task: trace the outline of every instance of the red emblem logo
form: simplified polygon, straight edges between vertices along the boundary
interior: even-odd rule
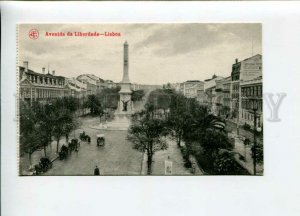
[[[34,29],[31,29],[29,32],[29,36],[30,38],[35,40],[36,39],[39,37],[39,33],[38,30]]]

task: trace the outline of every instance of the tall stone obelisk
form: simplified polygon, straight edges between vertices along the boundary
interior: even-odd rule
[[[131,123],[130,117],[133,113],[134,111],[133,104],[131,100],[131,85],[128,72],[129,66],[128,44],[127,41],[124,43],[123,60],[123,77],[122,81],[118,84],[122,87],[121,88],[119,92],[120,99],[118,103],[118,107],[114,114],[114,118],[112,122],[108,122],[108,123],[104,125],[100,122],[100,126],[97,127],[97,129],[114,130],[127,130],[129,127]]]
[[[119,92],[120,98],[119,104],[118,111],[125,114],[131,114],[133,110],[132,106],[131,95],[132,91],[131,90],[131,85],[129,77],[129,72],[128,74],[129,68],[129,56],[128,51],[129,44],[128,46],[127,40],[124,44],[123,59],[123,78],[121,82],[120,83],[121,88]]]
[[[129,46],[126,40],[124,44],[123,57],[123,76],[122,83],[130,83],[128,71],[129,71],[129,55],[128,53],[129,49],[128,48]]]

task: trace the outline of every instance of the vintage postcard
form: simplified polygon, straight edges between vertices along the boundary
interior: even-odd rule
[[[32,176],[132,175],[187,176],[212,175],[263,175],[263,108],[262,96],[263,92],[262,63],[262,25],[258,23],[190,23],[88,24],[31,24],[17,24],[17,66],[18,94],[19,176]]]

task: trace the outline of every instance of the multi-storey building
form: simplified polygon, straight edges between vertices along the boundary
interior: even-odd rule
[[[240,124],[244,124],[246,123],[252,127],[253,129],[254,123],[254,109],[258,110],[257,111],[256,113],[257,115],[257,127],[261,127],[263,122],[262,120],[263,101],[262,103],[263,94],[262,96],[263,90],[262,92],[263,87],[262,82],[262,76],[246,81],[242,81],[240,82],[241,92],[241,106],[239,120],[240,118]]]
[[[180,88],[179,90],[182,94],[188,98],[197,98],[199,91],[203,91],[204,89],[204,83],[202,81],[196,80],[189,80],[185,82],[180,84]]]
[[[231,104],[230,95],[231,77],[227,77],[227,78],[216,80],[216,93],[215,98],[215,113],[220,116],[227,117],[229,117],[230,111],[230,102]]]
[[[216,90],[217,85],[216,82],[223,79],[223,77],[213,75],[213,77],[204,81],[204,89],[205,95],[204,93],[205,98],[204,100],[204,104],[206,104],[210,110],[214,115],[219,115],[219,105],[220,101],[218,97],[217,98],[218,94]]]
[[[78,80],[77,80],[74,78],[68,78],[67,81],[67,83],[70,89],[70,95],[73,97],[77,98],[81,98],[87,96],[87,84]]]
[[[223,89],[222,90],[223,101],[222,114],[223,115],[226,117],[229,117],[231,112],[230,107],[231,109],[231,92],[230,94],[231,88],[231,78],[230,76],[228,77],[223,79],[222,82]]]
[[[203,106],[207,105],[206,102],[206,95],[204,89],[202,90],[198,90],[197,93],[197,98],[196,99],[200,105],[205,105]]]
[[[239,122],[239,113],[241,105],[240,94],[240,82],[242,81],[246,81],[262,76],[262,56],[259,54],[256,55],[239,62],[237,58],[232,66],[231,79],[232,79],[231,86],[231,107],[232,117],[237,119],[237,122]]]
[[[216,86],[215,85],[205,90],[207,97],[208,107],[210,110],[212,114],[217,115],[218,115],[217,106],[216,90]]]
[[[23,67],[19,67],[19,80],[20,90],[19,95],[21,100],[26,101],[31,103],[34,101],[38,101],[43,103],[51,100],[51,99],[64,97],[70,95],[70,90],[66,83],[65,77],[55,75],[55,71],[52,71],[52,74],[49,73],[45,74],[45,68],[42,68],[42,74],[29,69],[28,67],[29,63],[28,61],[25,61]]]
[[[223,79],[218,80],[214,81],[216,82],[215,92],[214,105],[214,113],[219,116],[221,115],[223,104]]]
[[[92,74],[82,74],[77,77],[77,81],[78,80],[86,84],[87,86],[87,93],[88,95],[100,93],[101,92],[103,88],[107,87],[107,86],[106,82],[102,79]]]
[[[236,63],[232,65],[231,80],[232,78],[231,87],[231,114],[233,118],[237,118],[238,117],[239,105],[239,86],[240,78],[241,62],[238,62],[238,59],[236,59],[235,62]]]

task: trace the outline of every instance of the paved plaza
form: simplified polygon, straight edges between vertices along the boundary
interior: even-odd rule
[[[100,168],[101,175],[140,175],[143,157],[143,154],[133,149],[131,143],[126,140],[127,131],[112,131],[98,130],[90,128],[89,125],[94,125],[99,122],[99,118],[86,117],[82,119],[82,128],[76,131],[76,137],[78,137],[80,132],[84,131],[91,136],[91,143],[82,142],[78,153],[74,152],[65,160],[61,161],[58,159],[54,161],[53,168],[46,172],[44,175],[93,175],[94,169],[96,165]],[[100,134],[98,133],[105,134],[106,139],[106,143],[104,147],[96,147],[96,134]]]

